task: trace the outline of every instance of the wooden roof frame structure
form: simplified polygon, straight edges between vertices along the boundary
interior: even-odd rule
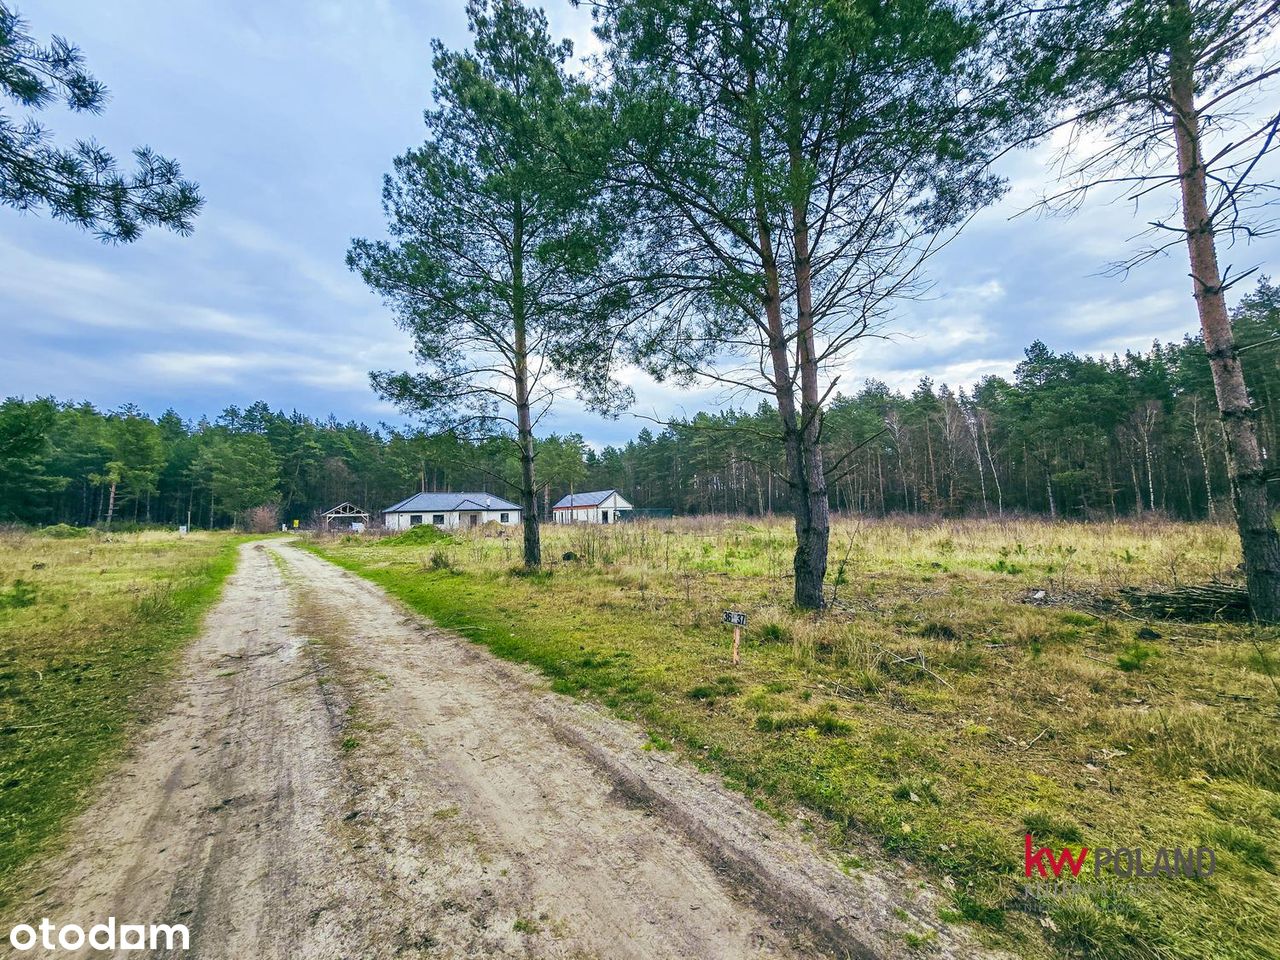
[[[321,514],[326,530],[333,519],[361,519],[366,526],[370,523],[370,515],[349,502],[344,502]]]

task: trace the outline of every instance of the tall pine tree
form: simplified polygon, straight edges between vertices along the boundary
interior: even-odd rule
[[[435,43],[436,107],[426,113],[427,142],[397,159],[383,190],[391,240],[355,240],[347,261],[394,308],[399,324],[412,335],[419,371],[374,373],[374,388],[434,429],[509,435],[518,448],[526,566],[541,564],[534,431],[567,383],[590,408],[610,413],[631,397],[612,375],[621,354],[617,321],[626,302],[624,288],[611,282],[610,256],[622,226],[579,165],[564,162],[582,138],[593,136],[594,113],[588,88],[566,72],[572,46],[550,40],[544,15],[513,0],[472,0],[467,9],[475,50],[450,51]]]

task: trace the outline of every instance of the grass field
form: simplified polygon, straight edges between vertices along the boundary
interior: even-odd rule
[[[85,801],[90,790],[123,745],[129,728],[156,707],[148,697],[167,676],[185,640],[192,636],[234,564],[235,547],[242,539],[225,535],[150,533],[106,535],[53,527],[54,535],[11,532],[0,535],[0,906],[13,899],[23,865],[47,846]]]
[[[534,664],[564,693],[595,700],[644,725],[654,750],[673,750],[719,775],[782,819],[797,816],[836,848],[850,872],[866,868],[864,837],[923,866],[952,893],[944,920],[965,924],[1022,956],[1255,958],[1276,957],[1280,920],[1280,631],[1222,624],[1143,623],[1122,612],[1102,613],[1094,602],[1122,587],[1197,581],[1230,569],[1239,561],[1231,529],[1163,522],[1091,526],[1029,522],[839,522],[833,534],[829,585],[837,601],[822,617],[797,614],[788,606],[791,535],[784,521],[708,520],[597,527],[544,527],[547,572],[530,576],[518,568],[520,540],[492,531],[438,540],[430,529],[397,538],[344,537],[316,543],[319,553],[385,586],[411,606],[506,657]],[[1213,876],[1099,881],[1087,872],[1066,892],[1023,874],[1024,835],[1030,831],[1039,845],[1215,849]],[[742,663],[732,667],[721,611],[742,609],[751,616]]]

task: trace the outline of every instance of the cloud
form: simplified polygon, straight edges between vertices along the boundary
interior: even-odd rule
[[[313,415],[401,422],[403,418],[368,389],[368,370],[409,368],[410,342],[386,309],[343,264],[351,236],[382,236],[381,180],[395,156],[419,141],[431,85],[430,40],[438,35],[452,48],[468,43],[462,3],[378,0],[356,7],[332,1],[225,6],[67,0],[30,14],[37,34],[63,33],[79,44],[114,96],[101,117],[50,111],[47,119],[60,140],[92,135],[122,157],[141,142],[176,156],[203,187],[208,203],[192,238],[152,232],[130,247],[107,247],[68,226],[0,207],[0,324],[6,337],[0,372],[6,393],[86,399],[107,407],[133,401],[156,413],[171,405],[190,418],[258,400]],[[1130,207],[1098,197],[1072,217],[1018,214],[1051,184],[1053,143],[1007,157],[1001,168],[1011,187],[1005,199],[984,212],[928,265],[929,296],[901,306],[885,340],[867,340],[840,366],[841,389],[852,393],[869,376],[908,391],[923,375],[959,387],[992,373],[1008,374],[1034,338],[1059,351],[1111,353],[1176,339],[1197,325],[1181,250],[1120,280],[1102,275],[1104,267],[1136,249],[1129,238],[1144,226]],[[544,425],[549,430],[581,432],[592,445],[618,443],[666,419],[733,404],[753,407],[760,397],[732,395],[707,382],[685,390],[630,368],[621,374],[638,398],[632,413],[607,422],[564,399]],[[556,0],[546,6],[553,36],[570,36],[580,58],[599,50],[588,12]],[[1280,237],[1224,252],[1224,260],[1278,274]]]

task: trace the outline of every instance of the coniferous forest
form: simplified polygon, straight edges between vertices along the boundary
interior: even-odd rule
[[[989,377],[967,389],[922,380],[908,395],[875,382],[833,400],[824,426],[823,451],[832,464],[831,505],[840,512],[969,515],[1029,514],[1099,519],[1157,511],[1184,518],[1228,518],[1231,509],[1224,446],[1206,355],[1198,336],[1181,341],[1122,356],[1082,357],[1034,341],[1010,378]],[[508,497],[519,480],[519,449],[502,436],[473,441],[453,434],[426,435],[272,410],[262,402],[190,423],[170,410],[154,418],[131,405],[110,411],[50,398],[10,399],[0,409],[0,519],[33,524],[178,523],[218,527],[252,522],[312,521],[316,514],[346,499],[374,512],[417,490],[481,489]],[[536,444],[542,507],[573,490],[618,488],[638,506],[670,508],[681,514],[784,512],[790,508],[771,407],[698,414],[691,419],[648,425],[626,444],[594,450],[577,435],[545,437]],[[1247,380],[1255,394],[1262,443],[1271,452],[1280,437],[1280,288],[1265,279],[1237,307],[1234,318]]]

